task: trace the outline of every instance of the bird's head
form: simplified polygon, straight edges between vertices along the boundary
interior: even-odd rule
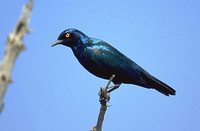
[[[57,40],[52,44],[52,47],[60,44],[63,45],[70,47],[76,46],[77,43],[78,45],[78,43],[86,41],[88,38],[88,36],[87,36],[83,33],[80,31],[76,29],[70,28],[71,29],[67,29],[62,32],[59,36]]]

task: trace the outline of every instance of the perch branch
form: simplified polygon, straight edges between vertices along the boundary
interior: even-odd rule
[[[31,0],[23,7],[22,12],[16,25],[12,32],[9,34],[6,42],[6,46],[5,50],[4,55],[0,64],[0,112],[2,111],[3,107],[3,99],[9,84],[10,82],[11,84],[11,73],[16,59],[20,52],[25,48],[23,42],[22,43],[25,33],[26,35],[29,31],[28,24],[30,20],[30,16],[32,9],[33,4],[33,0]]]
[[[98,117],[98,118],[96,126],[91,129],[91,131],[102,131],[102,128],[104,117],[105,114],[108,106],[107,107],[107,103],[110,99],[109,93],[112,92],[109,90],[113,90],[112,91],[114,90],[110,89],[111,87],[116,89],[117,87],[118,89],[119,85],[110,86],[110,85],[112,81],[115,77],[115,75],[112,75],[109,80],[105,88],[100,88],[99,96],[99,100],[101,105],[100,110]]]

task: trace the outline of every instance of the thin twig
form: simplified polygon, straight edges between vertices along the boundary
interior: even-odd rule
[[[2,61],[0,64],[0,112],[2,111],[3,107],[3,99],[8,86],[11,81],[11,73],[15,62],[17,57],[24,48],[25,48],[22,41],[25,34],[29,33],[28,24],[30,20],[30,16],[32,9],[33,4],[33,0],[30,0],[24,7],[17,23],[15,27],[11,33],[9,35],[6,42],[6,47]]]
[[[115,75],[112,75],[109,80],[105,88],[108,89],[112,81],[115,77]]]

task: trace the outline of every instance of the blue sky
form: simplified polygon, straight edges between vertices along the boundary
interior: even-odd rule
[[[75,0],[71,1],[60,0],[56,1],[35,1],[30,26],[32,30],[32,34],[26,36],[24,42],[26,46],[26,50],[20,54],[16,62],[12,75],[13,84],[10,85],[5,97],[5,107],[3,112],[0,117],[0,131],[57,131],[88,130],[95,125],[100,106],[98,100],[97,94],[100,86],[106,85],[107,81],[96,77],[87,72],[78,62],[70,49],[62,46],[58,46],[54,48],[50,47],[51,43],[56,40],[61,31],[71,27],[76,28],[93,37],[99,38],[111,44],[152,74],[163,81],[175,88],[177,92],[177,96],[167,97],[153,90],[149,90],[132,85],[127,85],[123,84],[119,89],[111,94],[110,106],[107,111],[104,122],[103,129],[107,131],[135,130],[140,131],[199,131],[200,111],[200,89],[199,85],[200,79],[199,45],[200,39],[200,9],[198,0],[174,0],[162,1],[154,0],[150,1],[144,0],[127,0],[119,1],[109,0],[93,1],[87,0],[81,1]],[[4,1],[0,6],[0,55],[2,59],[7,35],[11,32],[21,11],[22,7],[28,0],[20,0],[16,1]]]

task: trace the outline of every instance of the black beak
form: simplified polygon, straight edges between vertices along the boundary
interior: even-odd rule
[[[53,47],[55,46],[63,43],[63,40],[57,40],[50,46]]]

